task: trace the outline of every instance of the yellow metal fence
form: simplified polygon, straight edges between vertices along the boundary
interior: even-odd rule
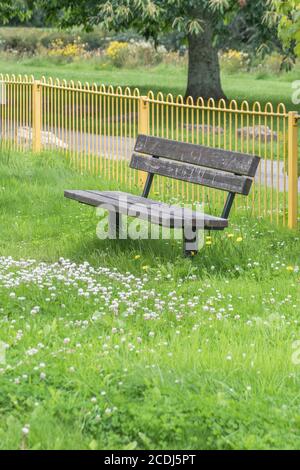
[[[294,112],[287,112],[284,104],[279,104],[275,110],[271,102],[263,106],[257,101],[251,106],[245,101],[239,104],[234,100],[230,102],[199,99],[195,102],[192,98],[185,99],[181,96],[155,94],[151,91],[142,96],[137,88],[133,89],[54,79],[35,80],[33,76],[0,75],[0,120],[2,145],[8,145],[15,149],[31,149],[38,152],[44,149],[65,152],[77,169],[93,172],[127,187],[139,189],[146,175],[130,169],[128,164],[137,134],[144,133],[209,146],[256,154],[262,158],[252,191],[247,198],[237,198],[235,205],[236,210],[246,210],[255,215],[293,228],[297,228],[299,188],[298,170],[298,115]],[[156,177],[153,191],[157,197],[182,202],[204,202],[211,212],[218,212],[225,198],[223,192],[163,178]]]

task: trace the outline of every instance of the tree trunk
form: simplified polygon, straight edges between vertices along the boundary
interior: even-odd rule
[[[213,40],[212,29],[207,21],[203,32],[197,35],[193,34],[188,35],[189,52],[188,53],[188,82],[185,97],[192,96],[194,100],[200,97],[207,99],[212,98],[217,99],[226,98],[221,86],[220,71],[218,53],[216,49],[213,45]]]

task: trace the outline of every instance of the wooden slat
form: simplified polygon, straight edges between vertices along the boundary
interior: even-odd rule
[[[120,192],[101,192],[93,190],[66,190],[64,193],[65,197],[72,199],[85,204],[97,207],[104,204],[115,209],[116,211],[129,216],[135,216],[148,221],[151,214],[151,223],[153,223],[173,228],[183,227],[184,223],[201,228],[210,229],[222,229],[228,226],[228,220],[205,214],[201,214],[186,208],[181,208],[176,206],[172,206],[162,203],[126,193]],[[204,228],[203,225],[203,218],[204,220]]]
[[[204,214],[206,220],[217,224],[221,222],[222,227],[225,219],[218,217],[197,212],[185,207],[175,206],[155,200],[152,200],[144,197],[118,191],[104,191],[102,192],[93,190],[89,192],[99,195],[103,197],[108,197],[114,200],[118,201],[126,199],[129,204],[141,204],[145,206],[149,210],[155,208],[160,211],[161,211],[167,215],[171,212],[176,217],[181,220],[192,220],[196,222],[198,219],[201,223]]]
[[[204,168],[186,164],[179,163],[171,161],[133,154],[130,164],[131,168],[172,178],[217,189],[228,191],[245,195],[248,195],[252,184],[252,179],[244,176],[240,176],[213,170],[208,170]]]
[[[260,160],[258,156],[237,152],[177,141],[140,134],[137,139],[134,150],[138,152],[182,162],[188,163],[200,166],[242,175],[254,177]]]
[[[137,204],[131,204],[122,200],[114,199],[101,194],[96,194],[91,191],[65,191],[65,196],[76,200],[79,202],[90,205],[100,207],[104,205],[106,209],[114,208],[116,211],[126,215],[140,218],[145,220],[149,220],[150,214],[149,208],[145,205],[136,203]],[[151,210],[151,223],[169,227],[183,227],[183,219],[176,216],[170,209],[167,214],[164,210],[159,210],[159,206],[156,204],[157,210]],[[198,220],[194,220],[195,224],[201,222]]]

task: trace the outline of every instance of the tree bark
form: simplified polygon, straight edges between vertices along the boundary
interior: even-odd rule
[[[206,21],[203,33],[197,34],[192,34],[188,35],[188,43],[189,47],[188,56],[188,82],[185,97],[192,96],[194,100],[200,97],[207,99],[209,98],[213,98],[218,100],[226,97],[222,89],[221,83],[219,62],[217,49],[213,45],[213,40],[212,27]]]

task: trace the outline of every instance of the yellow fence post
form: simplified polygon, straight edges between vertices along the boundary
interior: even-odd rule
[[[149,132],[149,101],[147,96],[140,96],[139,101],[138,127],[138,133],[141,134],[148,134]],[[139,182],[141,186],[144,186],[146,180],[147,174],[147,173],[140,171],[139,172]]]
[[[298,208],[298,121],[298,117],[296,112],[289,112],[288,115],[288,227],[292,229],[297,228]]]
[[[35,153],[41,151],[41,86],[39,80],[34,80],[32,88],[32,148]]]

